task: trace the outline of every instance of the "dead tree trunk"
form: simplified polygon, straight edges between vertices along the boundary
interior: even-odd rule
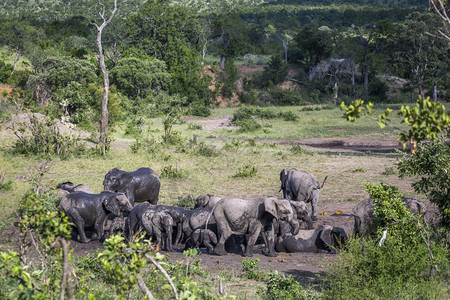
[[[103,21],[101,25],[97,25],[96,23],[90,23],[95,26],[97,30],[97,36],[96,41],[98,49],[99,54],[98,61],[103,74],[103,90],[101,114],[100,135],[99,142],[101,149],[102,155],[105,155],[107,151],[108,137],[107,130],[108,132],[108,121],[109,117],[108,110],[109,83],[109,76],[107,68],[105,62],[103,49],[102,44],[102,34],[103,30],[111,21],[118,9],[117,4],[117,0],[114,0],[114,7],[108,19],[105,18],[105,5],[99,1],[99,5],[103,8],[99,15]]]

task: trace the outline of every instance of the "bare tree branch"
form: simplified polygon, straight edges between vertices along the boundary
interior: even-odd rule
[[[151,256],[147,254],[145,256],[156,266],[165,277],[168,281],[172,288],[175,295],[175,299],[177,299],[178,300],[179,298],[176,288],[173,282],[168,274],[162,266]]]

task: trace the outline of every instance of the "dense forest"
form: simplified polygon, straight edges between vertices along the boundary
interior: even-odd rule
[[[111,85],[109,97],[110,124],[131,114],[156,115],[174,107],[179,107],[183,113],[206,116],[218,98],[224,99],[237,98],[240,103],[252,104],[293,105],[312,103],[350,101],[361,98],[377,102],[401,102],[415,100],[417,94],[443,100],[449,99],[449,42],[435,36],[448,29],[429,7],[427,1],[205,1],[132,0],[125,3],[118,1],[117,13],[102,33],[102,46]],[[96,27],[109,16],[113,8],[113,1],[105,1],[104,5],[92,0],[65,1],[4,1],[0,8],[0,83],[9,84],[13,89],[3,93],[17,106],[39,110],[54,117],[63,117],[87,130],[98,130],[103,83],[99,65]],[[241,65],[260,68],[259,72],[240,78]],[[290,82],[289,88],[283,87],[283,82]]]

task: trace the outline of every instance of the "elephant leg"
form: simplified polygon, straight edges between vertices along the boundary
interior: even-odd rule
[[[227,253],[225,249],[225,243],[227,240],[231,235],[232,234],[228,231],[220,230],[219,233],[220,236],[217,244],[215,248],[214,247],[214,252],[218,255],[226,255]]]
[[[261,230],[261,225],[258,220],[257,222],[252,222],[249,227],[248,230],[249,234],[246,235],[246,245],[245,249],[244,256],[248,257],[252,257],[253,255],[253,248],[256,242],[256,241],[260,234]]]
[[[201,243],[200,238],[201,240],[201,232],[200,230],[196,230],[192,233],[191,238],[192,244],[194,248],[199,248]]]
[[[317,208],[318,196],[316,197],[314,197],[311,202],[311,219],[312,221],[316,221],[318,220],[317,215]]]
[[[172,241],[172,228],[170,225],[170,229],[169,227],[166,233],[166,245],[167,251],[172,252],[173,252]]]
[[[91,241],[91,239],[87,238],[85,232],[84,228],[85,226],[85,222],[84,220],[76,209],[70,208],[67,213],[69,215],[72,217],[77,228],[78,233],[77,238],[80,242],[85,243],[87,243]]]
[[[274,248],[275,248],[275,238],[273,228],[270,228],[272,229],[262,231],[262,236],[266,246],[266,250],[262,252],[266,255],[270,257],[276,257],[277,255]]]
[[[181,222],[177,224],[177,232],[175,240],[175,245],[179,245],[181,241],[182,233],[182,224]]]
[[[204,241],[203,242],[203,243],[207,249],[207,252],[208,254],[213,253],[211,252],[215,249],[214,248],[211,243],[209,239],[208,239]]]
[[[92,238],[93,239],[95,240],[102,239],[104,235],[104,227],[106,219],[105,217],[103,220],[100,220],[95,223],[94,226],[96,234],[96,236],[93,235]],[[114,228],[113,229],[114,231]]]

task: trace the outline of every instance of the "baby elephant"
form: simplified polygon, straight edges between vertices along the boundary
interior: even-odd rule
[[[195,248],[199,248],[204,245],[207,249],[207,253],[210,254],[213,252],[215,245],[217,245],[217,237],[215,233],[211,230],[207,229],[196,229],[192,234],[192,244],[193,244]]]
[[[311,230],[300,230],[297,235],[286,234],[278,237],[275,246],[275,250],[278,252],[314,252],[327,251],[331,253],[335,253],[335,249],[343,246],[348,239],[347,235],[343,228],[326,225],[322,225],[315,229]]]
[[[173,251],[172,244],[172,235],[174,223],[172,216],[166,211],[161,211],[147,210],[142,216],[141,222],[143,227],[147,233],[151,238],[156,237],[156,244],[159,245],[163,242],[163,248],[167,251]]]

